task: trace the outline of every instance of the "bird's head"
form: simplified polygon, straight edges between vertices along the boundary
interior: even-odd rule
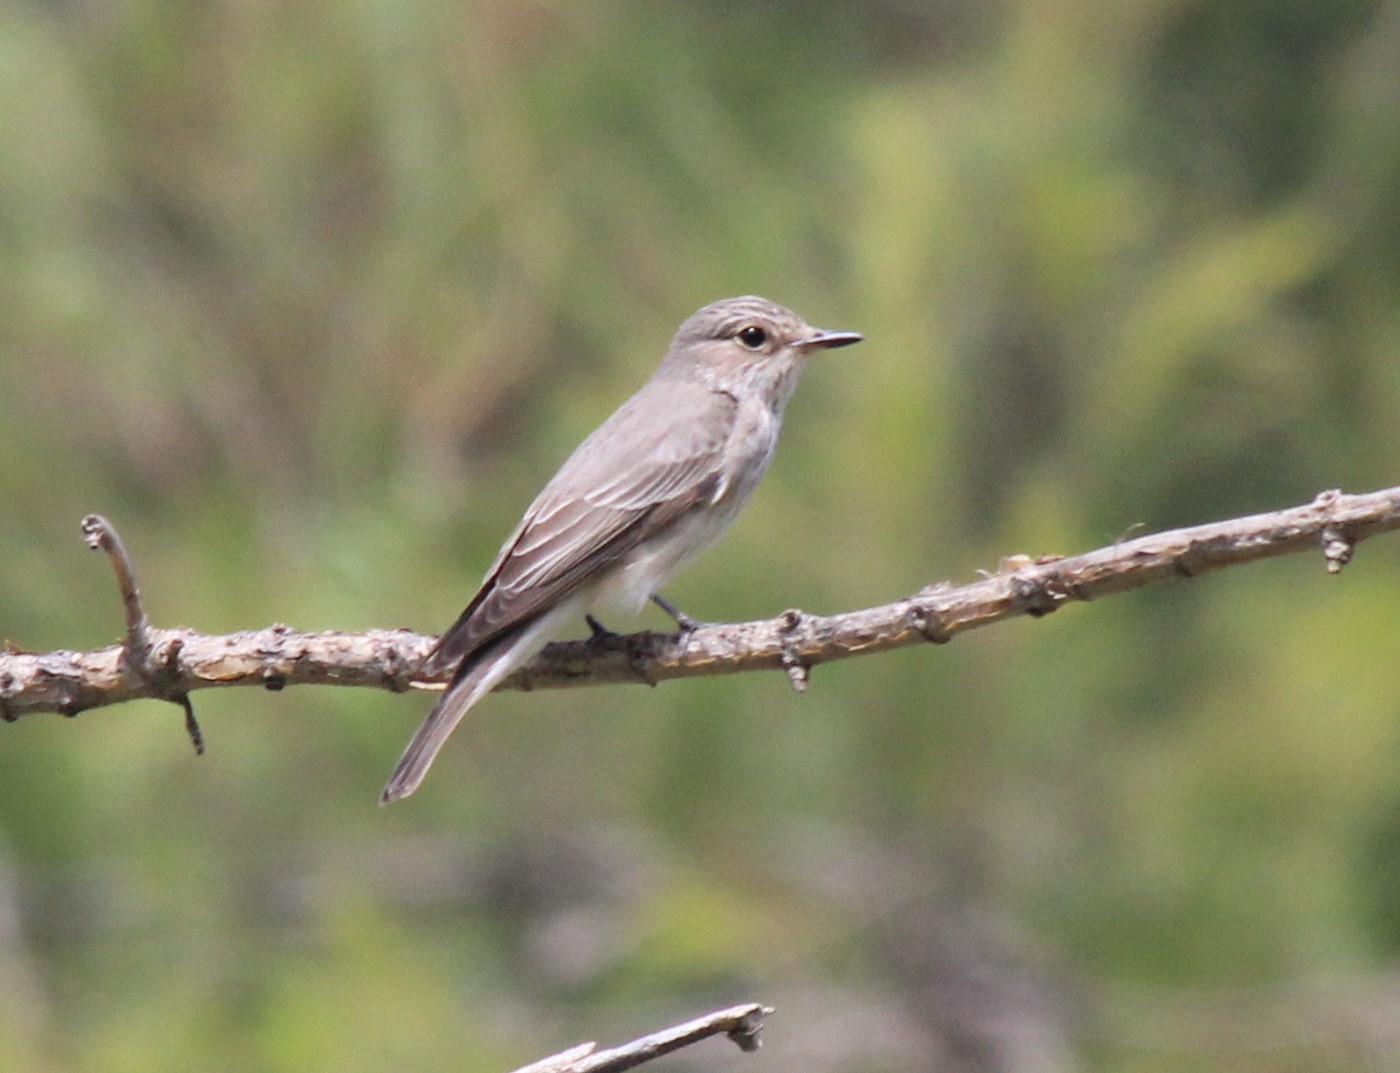
[[[755,295],[719,300],[698,310],[679,327],[661,369],[665,375],[705,378],[717,389],[730,391],[757,390],[768,394],[776,409],[781,409],[806,359],[815,351],[846,346],[863,340],[860,333],[815,329],[787,308]]]

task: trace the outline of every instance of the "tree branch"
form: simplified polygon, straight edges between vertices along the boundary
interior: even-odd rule
[[[618,1073],[716,1034],[724,1033],[744,1051],[751,1052],[758,1050],[763,1017],[774,1012],[772,1008],[755,1003],[748,1003],[712,1013],[688,1022],[641,1037],[629,1043],[603,1051],[595,1051],[595,1043],[584,1043],[516,1070],[514,1073]]]
[[[704,624],[688,632],[609,635],[551,645],[500,687],[523,690],[670,679],[758,670],[785,670],[796,688],[805,688],[809,669],[824,662],[925,642],[944,643],[963,632],[1022,615],[1042,616],[1067,603],[1123,592],[1164,578],[1183,577],[1303,550],[1320,549],[1329,572],[1339,572],[1361,540],[1400,527],[1400,487],[1359,495],[1324,492],[1310,503],[1284,510],[1144,536],[1069,558],[1019,556],[1003,561],[998,571],[966,586],[934,585],[895,602],[828,617],[791,610],[774,619],[728,624]],[[300,633],[282,625],[228,635],[205,635],[186,628],[160,629],[146,623],[132,569],[108,523],[92,516],[83,523],[90,540],[112,558],[128,613],[125,642],[90,652],[23,653],[11,645],[0,657],[0,718],[10,721],[28,713],[57,712],[65,715],[139,698],[165,699],[188,707],[188,693],[205,687],[258,685],[275,691],[293,683],[368,686],[396,691],[435,686],[413,675],[435,638],[406,631]]]

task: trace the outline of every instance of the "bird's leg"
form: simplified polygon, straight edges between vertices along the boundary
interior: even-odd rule
[[[708,623],[694,618],[681,611],[674,605],[659,594],[653,594],[651,598],[653,602],[675,620],[680,632],[688,634]]]

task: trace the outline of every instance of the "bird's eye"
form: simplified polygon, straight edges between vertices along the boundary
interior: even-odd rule
[[[768,338],[767,334],[764,329],[755,325],[750,325],[741,329],[737,334],[737,338],[742,345],[751,350],[758,350],[764,346]]]

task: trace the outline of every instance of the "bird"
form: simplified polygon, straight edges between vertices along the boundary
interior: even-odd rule
[[[402,754],[379,798],[382,805],[414,793],[456,725],[486,694],[580,616],[598,633],[602,628],[591,613],[604,607],[637,614],[650,599],[670,613],[683,631],[697,624],[660,596],[660,587],[723,534],[749,499],[772,459],[787,403],[811,354],[860,342],[860,333],[814,329],[791,310],[759,296],[742,296],[708,304],[683,321],[651,378],[580,444],[533,501],[489,568],[476,594],[415,670],[418,678],[452,677]]]

